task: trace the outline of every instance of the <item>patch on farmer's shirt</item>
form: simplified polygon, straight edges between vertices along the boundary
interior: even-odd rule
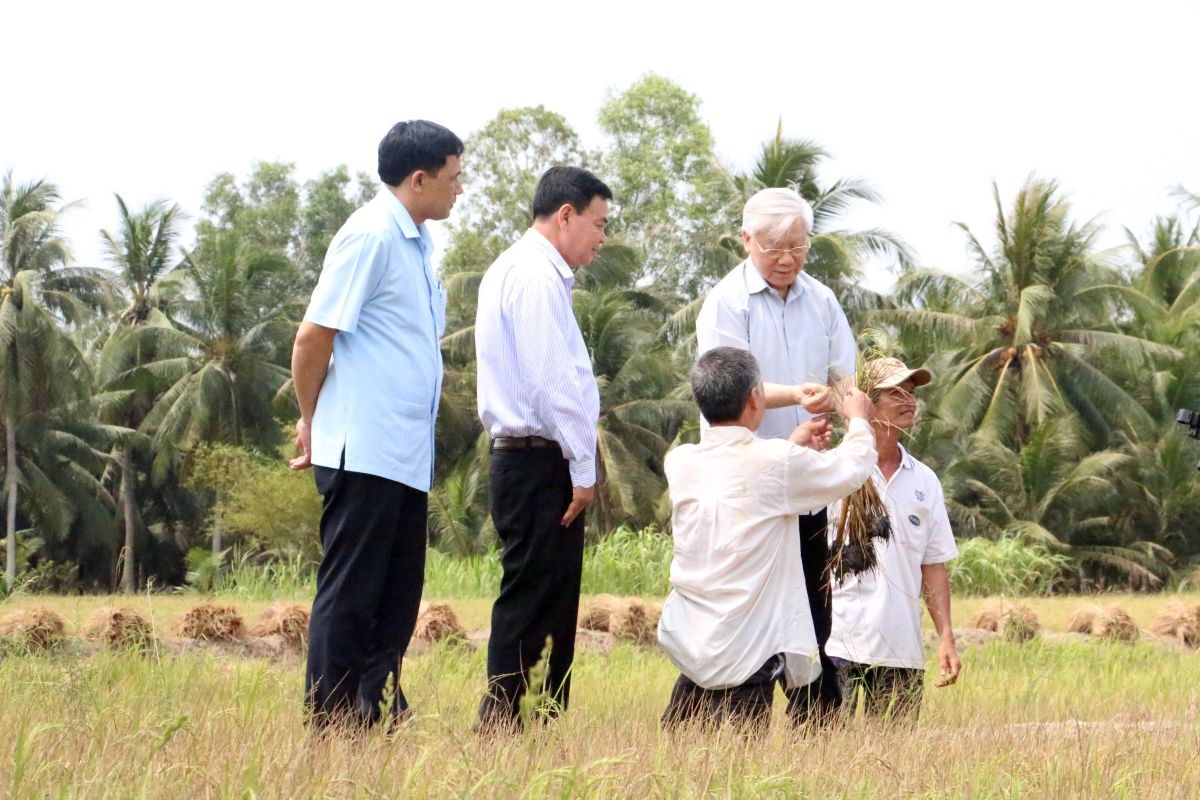
[[[910,514],[908,517],[908,521],[915,526],[920,526],[920,520],[918,516],[914,514]]]
[[[925,495],[923,491],[919,490],[915,490],[914,494],[917,501],[921,502],[925,502]]]

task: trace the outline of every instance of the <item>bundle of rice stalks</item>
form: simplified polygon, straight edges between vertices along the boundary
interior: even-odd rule
[[[1139,637],[1139,629],[1128,613],[1116,606],[1105,606],[1089,605],[1079,608],[1068,624],[1067,632],[1082,633],[1123,641],[1136,641]]]
[[[45,607],[38,606],[30,608],[14,611],[0,618],[0,640],[13,647],[28,651],[45,650],[61,642],[65,636],[67,628],[66,620],[60,613]]]
[[[608,632],[612,634],[618,639],[642,644],[653,643],[657,637],[656,632],[657,620],[652,623],[646,604],[639,598],[626,598],[613,610],[609,619]]]
[[[1037,615],[1031,607],[1024,603],[1012,603],[999,599],[992,599],[983,603],[971,618],[969,626],[1000,634],[1009,641],[1024,642],[1036,637],[1041,627]]]
[[[1157,635],[1175,639],[1187,647],[1192,648],[1200,647],[1200,605],[1190,606],[1178,601],[1171,601],[1164,606],[1154,618],[1149,629]]]
[[[176,623],[174,627],[175,632],[182,637],[207,641],[217,641],[228,640],[240,637],[244,634],[245,628],[243,619],[237,610],[231,607],[212,604],[203,604],[188,611]]]
[[[878,559],[875,545],[877,541],[886,541],[892,537],[892,524],[885,505],[872,479],[840,501],[838,514],[830,523],[835,527],[831,544],[829,566],[829,577],[834,580],[840,580],[850,575],[861,574],[876,568]],[[860,338],[860,362],[856,371],[857,389],[874,398],[878,390],[893,385],[885,382],[892,378],[897,360],[888,356],[893,345],[882,332],[867,329]],[[834,407],[840,411],[844,398],[843,387],[838,386],[833,394]]]
[[[87,639],[114,649],[139,649],[148,645],[153,639],[153,629],[150,623],[136,611],[127,607],[101,607],[88,617],[82,629],[83,636]]]
[[[298,604],[275,604],[266,609],[250,630],[251,635],[257,637],[280,636],[289,646],[302,647],[307,643],[310,615],[308,608]]]
[[[452,607],[447,603],[438,602],[426,605],[422,604],[414,632],[414,637],[419,641],[430,643],[442,640],[466,641],[467,637],[465,631]]]
[[[623,601],[618,597],[607,594],[601,594],[593,597],[588,600],[581,611],[578,621],[578,626],[583,629],[608,632],[611,618],[615,612],[623,606]]]

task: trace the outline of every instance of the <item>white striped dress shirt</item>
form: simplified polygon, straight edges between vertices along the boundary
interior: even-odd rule
[[[480,285],[475,332],[477,363],[477,397],[481,422],[491,436],[523,437],[538,436],[556,441],[567,459],[573,486],[589,487],[595,484],[596,429],[601,401],[591,362],[572,308],[573,273],[553,244],[532,228],[489,267]]]

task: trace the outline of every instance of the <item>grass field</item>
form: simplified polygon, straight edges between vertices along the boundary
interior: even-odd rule
[[[583,651],[577,661],[571,711],[556,724],[515,738],[481,742],[469,730],[485,674],[483,652],[444,645],[405,661],[404,687],[418,715],[398,736],[316,742],[306,738],[299,707],[304,669],[298,656],[276,661],[231,658],[204,651],[179,656],[57,652],[0,659],[0,795],[8,797],[680,797],[1200,797],[1200,654],[1150,644],[1034,641],[1025,645],[995,642],[963,652],[964,674],[957,687],[929,690],[916,731],[890,730],[862,720],[817,736],[796,734],[778,717],[767,738],[750,742],[728,732],[663,738],[656,723],[676,674],[659,650],[623,645],[606,654]],[[76,625],[111,598],[17,598],[0,603],[0,613],[35,604],[50,604]],[[187,595],[140,597],[133,604],[162,630],[201,598]],[[1082,599],[1030,599],[1048,630],[1060,630]],[[1145,627],[1167,596],[1107,596]],[[468,629],[487,625],[487,600],[451,600]],[[962,600],[954,608],[960,626],[979,600]],[[235,601],[249,619],[268,603]]]

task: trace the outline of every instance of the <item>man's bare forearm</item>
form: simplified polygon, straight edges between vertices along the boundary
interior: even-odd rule
[[[314,415],[320,391],[327,374],[329,364],[333,351],[333,342],[338,331],[308,322],[303,322],[298,330],[292,354],[292,371],[293,383],[301,414],[301,419],[310,423]]]
[[[950,585],[948,571],[945,564],[933,564],[921,566],[924,592],[926,604],[932,621],[940,637],[952,636]]]

